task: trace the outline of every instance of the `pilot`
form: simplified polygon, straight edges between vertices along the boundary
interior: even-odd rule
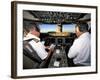
[[[36,52],[37,54],[41,59],[42,60],[43,60],[49,57],[53,51],[52,47],[50,50],[50,47],[48,53],[45,49],[47,48],[41,43],[43,42],[40,42],[40,37],[39,39],[40,33],[40,29],[36,23],[29,23],[27,27],[24,27],[24,29],[28,32],[26,36],[25,35],[24,40],[30,40],[29,43]]]
[[[69,50],[68,55],[69,58],[73,59],[74,65],[77,66],[90,66],[91,64],[90,65],[91,57],[90,59],[91,55],[91,42],[90,35],[88,31],[88,24],[84,22],[79,22],[81,23],[77,23],[75,28],[75,32],[77,36],[77,39],[74,40],[73,44]]]

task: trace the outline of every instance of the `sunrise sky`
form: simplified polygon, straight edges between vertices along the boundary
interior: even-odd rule
[[[41,32],[45,33],[48,32],[52,31],[56,31],[57,24],[40,24],[39,26],[41,30]],[[66,24],[68,25],[64,24],[62,28],[62,31],[65,32],[75,32],[75,24]]]

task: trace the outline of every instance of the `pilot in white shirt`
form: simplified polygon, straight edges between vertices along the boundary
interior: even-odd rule
[[[41,59],[44,60],[48,55],[48,54],[45,50],[45,46],[41,43],[39,38],[29,33],[28,33],[26,37],[25,36],[24,40],[33,39],[37,39],[35,40],[31,40],[29,43],[36,52]],[[37,40],[37,41],[36,42],[36,40]]]
[[[28,33],[24,38],[24,40],[34,39],[30,41],[29,42],[29,43],[36,52],[39,57],[43,60],[45,59],[51,54],[52,50],[50,50],[50,48],[48,53],[45,49],[45,47],[42,43],[41,41],[40,43],[40,37],[39,39],[40,34],[40,30],[38,26],[34,23],[32,23],[28,25],[29,26],[24,29],[29,32]]]
[[[84,23],[80,23],[76,25],[75,31],[78,38],[74,40],[76,41],[73,42],[73,44],[69,50],[68,55],[69,58],[73,58],[73,61],[75,65],[79,65],[90,66],[91,65],[90,61],[91,63],[91,39],[89,38],[91,38],[89,33],[88,30],[88,24]]]

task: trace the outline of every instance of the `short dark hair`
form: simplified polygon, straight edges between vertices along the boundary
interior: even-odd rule
[[[79,27],[79,31],[81,32],[85,32],[88,31],[89,26],[88,25],[86,22],[78,22],[76,25],[76,27]]]
[[[40,29],[37,23],[32,22],[28,23],[25,27],[24,25],[24,29],[28,32],[29,32],[33,29],[34,29],[39,32],[40,32]]]

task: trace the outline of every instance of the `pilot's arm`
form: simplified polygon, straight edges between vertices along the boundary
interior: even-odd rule
[[[80,46],[78,40],[76,39],[73,44],[70,48],[68,54],[69,59],[70,58],[73,58],[77,56],[78,55]]]
[[[34,48],[34,49],[37,53],[39,57],[43,60],[47,58],[48,58],[52,51],[50,49],[48,53],[45,49],[45,46],[39,41],[40,42],[36,42],[33,40],[28,43]]]

